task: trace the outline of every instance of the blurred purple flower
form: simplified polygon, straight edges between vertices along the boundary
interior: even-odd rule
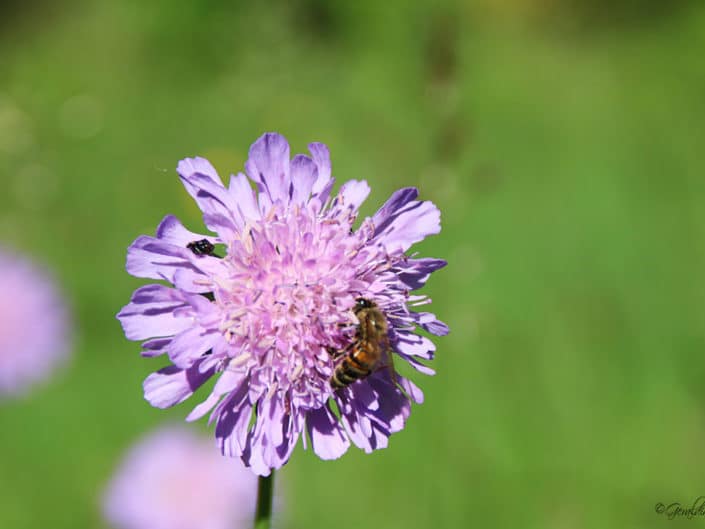
[[[390,346],[396,354],[424,374],[434,373],[418,359],[432,359],[435,348],[431,340],[415,333],[417,326],[435,335],[445,335],[449,329],[431,313],[410,311],[409,307],[431,302],[427,297],[409,294],[424,285],[432,272],[446,265],[444,260],[406,256],[410,245],[440,231],[440,211],[431,203],[416,200],[416,188],[399,189],[371,218],[366,218],[356,230],[352,229],[359,207],[371,190],[364,180],[344,183],[336,196],[330,197],[333,182],[328,148],[320,143],[309,144],[312,157],[297,155],[290,161],[288,142],[279,134],[267,133],[252,145],[244,173],[232,176],[227,189],[209,162],[201,158],[185,159],[176,167],[183,184],[202,210],[205,224],[217,237],[190,232],[173,216],[164,217],[155,237],[141,236],[128,248],[127,269],[133,276],[166,280],[176,288],[155,284],[140,287],[118,315],[128,339],[145,340],[142,355],[151,357],[166,353],[173,364],[149,376],[144,383],[145,398],[155,407],[167,408],[185,400],[214,375],[219,377],[209,396],[186,418],[194,421],[210,411],[216,426],[216,436],[224,455],[238,456],[258,474],[264,475],[286,463],[304,429],[315,453],[325,460],[340,457],[352,442],[367,452],[387,446],[389,434],[401,430],[410,412],[410,398],[420,404],[424,395],[411,381],[380,366],[371,375],[335,391],[329,381],[341,359],[328,350],[342,350],[353,341],[357,320],[352,310],[358,297],[374,301],[387,317]],[[223,259],[212,253],[214,243],[226,245]]]
[[[109,483],[103,497],[103,511],[106,518],[116,529],[237,529],[251,526],[256,502],[257,478],[238,461],[230,459],[226,464],[210,442],[182,428],[169,427],[160,429],[137,442],[127,454]]]
[[[0,248],[0,290],[3,294],[0,300],[0,396],[20,395],[27,392],[32,384],[45,380],[68,356],[70,341],[70,330],[68,310],[51,277],[40,267],[10,250]]]

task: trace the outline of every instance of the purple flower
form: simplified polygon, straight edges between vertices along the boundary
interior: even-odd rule
[[[440,211],[430,202],[416,200],[418,192],[412,187],[399,190],[372,216],[353,229],[359,206],[371,190],[365,181],[345,182],[334,197],[328,148],[317,142],[309,145],[312,156],[298,155],[290,160],[288,142],[279,134],[267,133],[251,146],[244,173],[232,176],[227,188],[209,162],[201,158],[185,159],[176,167],[183,184],[202,210],[205,224],[217,237],[190,232],[173,216],[164,217],[155,237],[141,236],[128,248],[127,271],[138,277],[167,280],[174,288],[156,284],[140,287],[118,315],[128,339],[143,340],[143,356],[167,355],[172,364],[149,376],[144,383],[145,398],[155,407],[166,408],[186,400],[211,377],[219,377],[208,397],[191,412],[186,420],[195,420],[209,412],[222,453],[239,457],[258,474],[264,475],[286,463],[300,435],[323,460],[341,457],[351,442],[367,452],[387,446],[389,435],[402,429],[410,412],[410,400],[420,403],[424,396],[417,386],[391,369],[391,352],[365,377],[337,390],[329,382],[357,335],[359,324],[354,308],[360,299],[372,302],[384,313],[389,331],[385,340],[396,355],[424,374],[434,374],[421,360],[432,360],[435,346],[427,337],[414,333],[418,327],[436,335],[445,335],[449,329],[431,313],[413,311],[409,308],[431,302],[426,296],[410,294],[424,285],[432,272],[446,265],[445,260],[407,256],[410,245],[440,231]]]
[[[103,498],[103,511],[106,518],[116,529],[234,529],[251,527],[256,500],[257,478],[238,461],[232,460],[225,464],[211,443],[184,429],[171,427],[156,431],[134,445],[124,459],[108,485]]]
[[[46,379],[68,356],[70,328],[67,308],[51,277],[35,264],[13,252],[0,248],[0,290],[3,294],[0,300],[0,396],[21,395],[34,384]]]

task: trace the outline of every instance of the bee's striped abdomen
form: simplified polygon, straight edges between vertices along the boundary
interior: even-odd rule
[[[336,368],[333,376],[330,381],[332,386],[337,389],[347,386],[357,380],[364,378],[370,374],[372,368],[365,361],[365,352],[363,348],[359,347],[355,347],[348,356],[347,355]]]

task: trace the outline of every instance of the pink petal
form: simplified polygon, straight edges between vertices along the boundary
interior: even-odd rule
[[[117,317],[121,324],[127,338],[133,340],[142,340],[155,337],[174,335],[192,326],[191,318],[180,317],[174,312],[188,307],[181,292],[165,286],[153,284],[142,287],[136,290],[131,298],[131,302],[118,313]]]
[[[309,150],[317,167],[317,178],[313,185],[311,190],[313,194],[319,194],[327,187],[331,186],[331,167],[330,154],[328,148],[325,144],[316,142],[309,144]]]
[[[170,360],[178,367],[183,368],[187,368],[200,358],[217,343],[223,340],[222,334],[214,330],[208,330],[196,325],[176,335],[169,345],[167,350]]]
[[[128,248],[126,268],[129,273],[136,277],[155,279],[163,279],[172,282],[175,273],[180,270],[189,270],[195,273],[200,273],[190,261],[185,247],[179,247],[150,236],[139,236]]]
[[[261,190],[268,194],[272,202],[280,200],[285,204],[289,202],[290,192],[289,159],[289,145],[284,137],[276,133],[266,133],[257,140],[251,147],[249,151],[249,157],[245,165],[246,171],[251,180],[259,184]]]
[[[317,166],[311,158],[299,154],[294,157],[290,165],[292,188],[293,193],[291,199],[292,204],[305,204],[309,199],[313,185],[318,177],[318,170]]]
[[[261,218],[261,213],[258,206],[257,198],[255,192],[252,188],[248,179],[243,173],[239,173],[235,176],[231,176],[229,190],[237,205],[237,210],[242,221],[242,225],[246,224],[248,220],[255,220]]]
[[[159,408],[168,408],[185,400],[189,397],[212,376],[213,370],[200,374],[197,364],[190,368],[185,370],[174,366],[169,366],[149,375],[143,383],[144,397],[152,406]]]
[[[427,337],[408,332],[397,332],[395,338],[393,345],[397,352],[410,356],[417,356],[429,360],[433,358],[433,354],[435,351],[435,344],[429,339]]]
[[[342,206],[350,209],[356,212],[370,193],[370,187],[366,181],[360,181],[352,180],[343,184],[340,189],[338,194],[342,199]]]
[[[405,251],[413,244],[422,240],[428,235],[440,233],[440,212],[434,204],[428,201],[421,202],[414,200],[418,195],[418,191],[414,188],[405,188],[395,192],[373,217],[373,221],[375,228],[375,240],[385,245],[389,253],[398,250]]]
[[[343,455],[347,450],[350,444],[350,440],[336,418],[326,405],[321,408],[309,411],[306,418],[306,426],[313,450],[320,458],[325,460],[336,459]]]
[[[437,336],[446,336],[449,332],[449,327],[443,322],[437,319],[435,314],[428,312],[411,313],[416,323],[426,331]]]

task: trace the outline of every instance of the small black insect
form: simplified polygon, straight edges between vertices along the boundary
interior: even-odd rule
[[[191,250],[194,254],[198,256],[205,255],[213,255],[215,247],[211,242],[206,239],[200,239],[202,240],[193,241],[187,244],[187,248]]]

